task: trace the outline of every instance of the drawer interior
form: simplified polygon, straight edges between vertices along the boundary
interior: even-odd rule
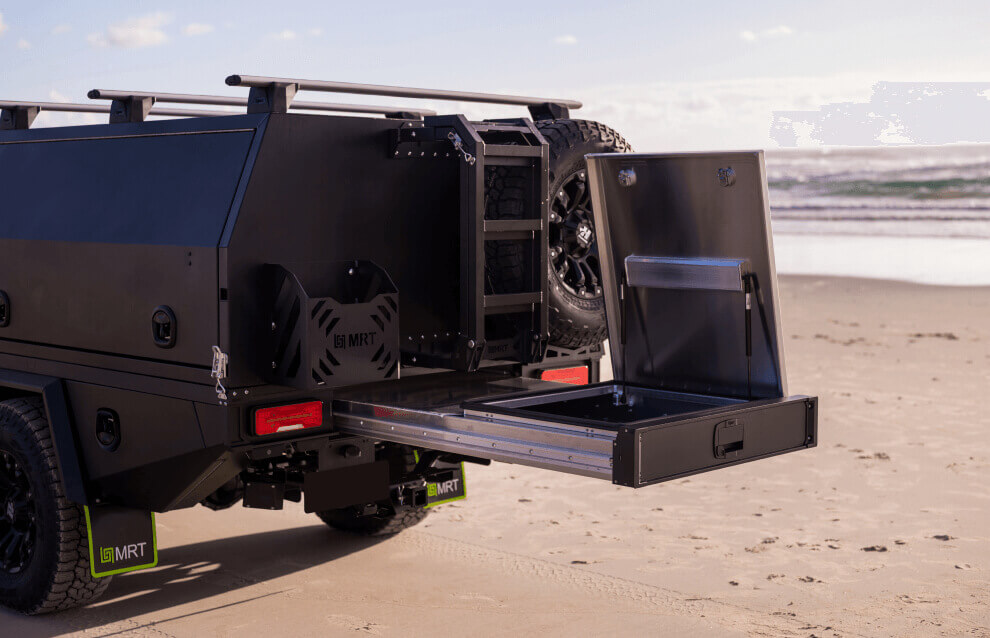
[[[742,403],[740,399],[667,391],[637,386],[625,386],[608,383],[571,390],[559,390],[480,402],[469,407],[509,414],[548,418],[608,429],[666,417],[682,415]]]

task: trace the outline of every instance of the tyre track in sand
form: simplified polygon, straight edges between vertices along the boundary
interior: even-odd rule
[[[843,636],[868,637],[868,635],[834,627],[824,627],[795,615],[785,614],[769,615],[765,612],[708,597],[701,598],[680,592],[590,570],[586,567],[573,567],[530,556],[498,550],[418,529],[411,529],[389,541],[419,552],[430,553],[465,564],[479,564],[506,573],[537,578],[545,582],[574,588],[595,596],[634,601],[649,606],[649,611],[666,616],[705,618],[728,628],[744,628],[748,634],[758,636],[806,636],[817,631],[838,631]]]

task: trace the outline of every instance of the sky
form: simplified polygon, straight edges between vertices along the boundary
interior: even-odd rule
[[[990,83],[990,1],[915,2],[911,0],[747,2],[467,2],[193,2],[146,3],[132,2],[49,2],[0,4],[0,99],[84,102],[87,90],[94,88],[245,96],[245,90],[226,87],[222,79],[233,73],[575,98],[586,104],[573,115],[604,121],[622,132],[637,150],[658,152],[727,148],[772,148],[788,142],[771,131],[776,112],[812,111],[836,103],[870,104],[878,83]],[[444,112],[464,112],[472,117],[520,115],[519,109],[426,101],[416,104]],[[101,121],[100,116],[47,114],[38,124]],[[303,94],[309,100],[400,103],[394,99]],[[894,134],[885,139],[911,140]]]

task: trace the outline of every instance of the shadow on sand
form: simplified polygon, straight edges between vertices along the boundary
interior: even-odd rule
[[[281,577],[338,559],[372,546],[383,540],[355,536],[334,531],[321,524],[301,528],[257,533],[168,548],[160,551],[158,568],[116,576],[102,599],[89,606],[53,615],[30,618],[18,616],[11,618],[21,637],[59,634],[66,631],[82,631],[165,610]],[[280,593],[271,592],[211,608],[161,619],[145,624],[137,622],[128,628],[95,635],[109,636],[131,632],[146,626],[246,603]],[[8,622],[8,612],[0,609],[0,628]]]

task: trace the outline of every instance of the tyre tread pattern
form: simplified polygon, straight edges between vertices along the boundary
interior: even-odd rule
[[[430,510],[420,507],[410,507],[402,510],[391,516],[373,516],[351,517],[341,516],[336,511],[319,512],[317,516],[328,525],[339,530],[374,537],[391,536],[416,525],[425,519]]]
[[[55,523],[58,547],[54,568],[51,572],[47,583],[33,599],[20,601],[14,608],[29,615],[39,615],[73,608],[95,600],[105,592],[111,581],[112,577],[94,578],[90,570],[88,536],[83,507],[66,499],[60,475],[49,425],[41,397],[11,399],[0,403],[0,424],[15,424],[14,438],[19,438],[23,449],[37,451],[37,457],[26,460],[30,464],[40,461],[43,487],[49,490],[56,504]]]

